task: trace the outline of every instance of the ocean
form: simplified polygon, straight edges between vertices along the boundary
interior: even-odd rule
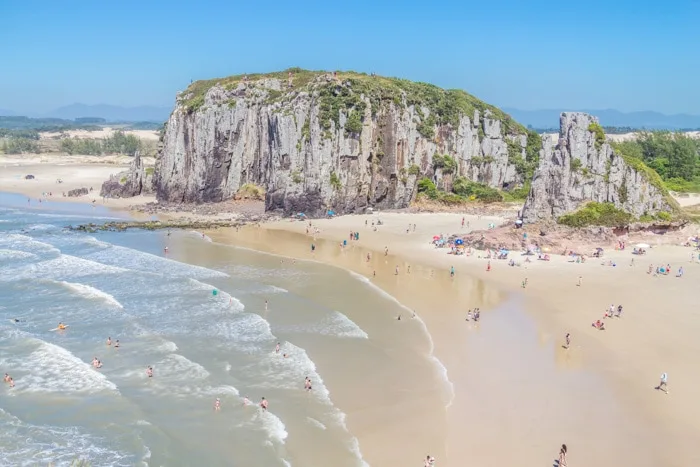
[[[319,466],[350,467],[367,465],[360,442],[373,430],[381,431],[382,422],[368,421],[367,411],[390,412],[394,401],[406,397],[407,389],[429,397],[430,410],[442,410],[451,397],[439,364],[430,355],[430,337],[417,320],[396,333],[396,315],[408,311],[364,279],[341,269],[312,262],[295,261],[234,246],[217,244],[199,232],[140,231],[84,233],[68,231],[66,225],[119,219],[122,215],[102,208],[60,203],[27,203],[26,197],[0,193],[0,372],[12,375],[16,387],[4,384],[0,393],[0,465],[68,465],[77,458],[87,460],[94,466]],[[406,453],[423,452],[425,447],[386,446]],[[270,402],[266,413],[257,406],[263,396]],[[311,378],[313,390],[304,391],[304,378]],[[92,368],[93,357],[102,361],[102,369]],[[54,331],[60,321],[70,326],[64,331]],[[215,398],[221,399],[221,411],[214,411]],[[145,374],[148,365],[153,367],[154,377]],[[120,347],[105,345],[108,337]]]

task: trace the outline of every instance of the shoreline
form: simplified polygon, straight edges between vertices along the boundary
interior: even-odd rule
[[[487,273],[481,251],[470,257],[454,258],[429,245],[430,235],[458,232],[461,214],[377,213],[370,215],[351,215],[311,221],[321,229],[315,240],[304,233],[305,222],[273,221],[240,229],[220,229],[210,234],[226,243],[276,255],[277,243],[260,241],[263,236],[285,240],[280,243],[292,250],[288,257],[309,261],[309,242],[322,242],[329,253],[318,262],[339,267],[359,276],[407,309],[416,309],[433,343],[433,353],[445,369],[455,392],[444,450],[447,460],[439,465],[459,465],[465,458],[489,465],[497,451],[503,462],[540,466],[549,452],[553,456],[562,442],[577,448],[576,460],[587,465],[615,465],[612,459],[642,465],[682,466],[700,458],[694,449],[694,436],[700,432],[700,408],[695,404],[692,389],[700,383],[700,366],[691,359],[700,349],[694,336],[700,331],[700,319],[687,314],[693,305],[692,278],[699,270],[698,261],[689,262],[689,248],[662,245],[662,236],[646,257],[632,257],[629,251],[607,251],[602,260],[592,258],[585,264],[572,264],[556,253],[550,262],[533,261],[517,267],[506,267],[505,263],[492,260],[493,269]],[[484,307],[481,328],[486,328],[491,311],[501,307],[522,307],[522,311],[502,310],[516,321],[521,313],[536,324],[533,332],[546,352],[534,356],[536,360],[553,359],[560,368],[537,379],[567,379],[572,372],[588,371],[614,404],[595,398],[585,379],[576,383],[589,389],[589,393],[564,385],[558,389],[574,394],[547,393],[568,415],[560,420],[557,414],[531,414],[519,407],[510,414],[493,415],[500,408],[488,405],[492,412],[481,412],[470,399],[470,392],[478,391],[471,379],[488,380],[499,370],[488,363],[498,351],[493,343],[481,342],[476,363],[470,353],[454,346],[481,340],[479,334],[470,333],[455,323],[462,323],[467,308]],[[602,448],[606,441],[589,432],[608,430],[602,413],[597,423],[578,421],[575,430],[566,436],[568,421],[591,409],[590,403],[605,407],[608,412],[618,411],[614,440],[604,464],[589,451]],[[522,434],[496,435],[503,425],[530,416],[549,426],[531,439],[522,439]],[[607,321],[608,329],[601,333],[590,326],[610,303],[625,305],[625,319]],[[645,273],[647,264],[664,265],[668,262],[688,268],[688,278],[656,277]],[[483,394],[489,400],[510,400],[524,380],[514,382],[515,387]],[[670,374],[671,396],[666,396],[652,389],[662,371]],[[98,206],[138,219],[138,213],[125,211],[139,201],[124,198],[124,207],[108,204]],[[347,238],[349,231],[361,231],[360,240],[341,250],[337,243]],[[362,220],[385,219],[385,224],[377,233],[363,227]],[[565,332],[573,333],[573,346],[567,353],[559,349]],[[372,278],[363,258],[370,251],[379,277]],[[49,201],[91,204],[87,198],[53,198]],[[403,233],[407,223],[420,223],[421,229],[416,235]],[[499,452],[499,436],[519,458]],[[465,215],[476,226],[496,218]],[[420,274],[424,282],[408,279],[405,270],[412,265],[414,277]],[[450,282],[446,272],[455,264],[456,280]],[[391,254],[380,265],[385,245],[391,247]],[[374,443],[368,437],[358,436],[363,446]],[[501,322],[501,333],[509,331],[512,324]],[[450,316],[439,315],[434,308],[449,310]],[[517,349],[524,344],[508,342],[504,344]],[[401,274],[394,277],[394,264],[400,267]],[[634,267],[628,266],[631,257],[639,260]],[[583,286],[575,286],[578,277],[583,276]],[[614,260],[616,267],[600,265]],[[527,289],[519,286],[527,278]],[[495,343],[499,333],[490,336]],[[369,451],[380,452],[381,445]],[[530,398],[541,397],[534,391]]]
[[[483,267],[485,260],[471,257],[461,271],[497,290],[508,297],[523,296],[524,312],[537,323],[538,332],[547,344],[555,349],[555,358],[573,358],[577,361],[575,366],[595,373],[604,378],[619,405],[625,409],[619,418],[628,418],[642,424],[642,429],[634,427],[632,423],[626,423],[624,427],[630,434],[627,440],[617,439],[616,451],[641,451],[638,445],[641,441],[646,446],[662,445],[675,447],[669,450],[658,448],[654,457],[665,465],[679,465],[677,456],[671,456],[668,451],[683,452],[686,457],[694,458],[691,439],[698,426],[691,423],[684,407],[689,402],[687,393],[683,390],[682,400],[674,404],[673,417],[666,413],[669,407],[660,406],[659,395],[645,384],[640,388],[637,383],[655,383],[661,371],[665,371],[667,362],[660,362],[659,356],[653,357],[654,352],[644,352],[645,356],[652,359],[649,366],[659,367],[658,371],[644,371],[645,377],[630,382],[630,374],[623,369],[627,354],[616,355],[618,345],[628,339],[639,339],[645,325],[649,325],[655,318],[644,315],[644,322],[632,324],[634,333],[614,328],[613,333],[620,334],[612,344],[603,339],[606,333],[591,330],[589,322],[602,317],[607,299],[600,300],[600,311],[587,311],[592,307],[584,302],[572,307],[569,294],[548,294],[548,283],[563,286],[564,281],[577,293],[588,288],[590,282],[593,289],[608,289],[606,295],[610,295],[610,273],[614,268],[605,266],[598,277],[592,270],[601,267],[598,260],[592,259],[586,264],[569,265],[558,256],[551,263],[533,264],[531,269],[507,268],[498,264],[498,274],[492,274],[497,268],[487,273]],[[391,237],[394,254],[406,264],[414,264],[414,271],[422,266],[447,268],[452,259],[447,255],[436,256],[434,251],[414,251],[420,247],[414,243],[405,246]],[[331,220],[312,221],[327,226],[331,223],[341,221],[342,226],[334,226],[321,232],[318,237],[332,244],[344,238],[348,223],[355,219],[360,220],[368,216],[347,216]],[[303,223],[281,221],[265,224],[260,228],[248,228],[266,231],[278,231],[297,234],[296,242],[303,243]],[[657,262],[662,255],[678,264],[682,254],[687,259],[688,249],[661,246],[655,252]],[[351,248],[359,247],[375,252],[376,257],[381,254],[380,243],[390,243],[386,238],[381,242],[362,243],[371,234],[363,232],[360,238]],[[570,330],[574,335],[574,345],[571,352],[563,356],[555,348],[563,341],[564,330]],[[433,339],[446,340],[444,330],[439,328],[439,322],[425,324]],[[577,290],[575,284],[578,271],[563,271],[568,266],[576,268],[581,266],[586,274],[585,286]],[[396,296],[380,282],[374,285],[392,296],[405,307],[414,308],[413,303]],[[633,298],[634,290],[624,290],[619,296],[625,300],[625,307],[630,306],[626,300],[633,302],[632,307],[643,306]],[[575,309],[577,315],[583,322],[574,324],[569,316],[563,316],[560,310],[564,307]],[[629,252],[610,252],[605,259],[621,263]],[[428,221],[428,214],[404,214],[384,213],[382,217],[396,217],[411,216]],[[359,271],[355,268],[329,263],[364,276],[369,282],[368,271]],[[527,290],[520,290],[517,284],[527,275],[531,278]],[[687,428],[683,436],[678,436],[674,423]],[[640,456],[637,465],[647,465],[649,457]],[[240,239],[232,235],[228,242],[240,246]],[[271,252],[272,248],[258,245],[254,249]],[[436,358],[442,360],[444,355],[449,355],[449,350],[441,352]],[[308,259],[308,254],[291,255],[299,259]],[[556,451],[558,445],[552,440],[551,450]],[[592,425],[581,431],[600,429]],[[631,457],[627,454],[620,457],[620,462]],[[644,274],[641,266],[634,272]],[[443,362],[451,375],[450,365]],[[685,366],[693,364],[686,359]],[[535,297],[531,296],[530,290],[535,291]],[[618,454],[610,453],[611,458]]]

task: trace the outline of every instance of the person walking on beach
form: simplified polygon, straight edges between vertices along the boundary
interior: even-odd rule
[[[658,390],[662,390],[665,394],[668,394],[667,384],[667,380],[668,378],[667,373],[663,372],[661,376],[659,385],[654,389]]]
[[[399,269],[398,264],[395,268],[395,275],[398,275],[399,273]]]
[[[427,455],[424,463],[424,467],[434,467],[435,460],[433,456]]]
[[[565,336],[565,348],[568,349],[569,349],[571,340],[570,333],[567,333]]]
[[[562,444],[559,455],[558,464],[559,467],[567,467],[567,463],[566,456],[568,450],[566,444]]]
[[[450,272],[450,276],[453,278],[455,274],[455,270],[453,266],[451,266]]]
[[[577,286],[579,286],[579,288],[582,284],[582,276],[579,276],[578,279]]]

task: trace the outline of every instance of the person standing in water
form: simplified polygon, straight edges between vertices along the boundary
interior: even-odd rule
[[[220,403],[220,399],[218,398],[216,398],[214,405],[214,411],[220,411],[221,407]]]
[[[266,397],[262,397],[260,404],[260,408],[261,407],[263,411],[267,411],[268,407],[268,401],[264,398]]]
[[[107,346],[111,346],[112,344],[112,342],[111,337],[108,337],[106,344]]]
[[[280,342],[277,342],[275,352],[278,353],[280,352]]]
[[[148,378],[152,378],[153,376],[153,368],[150,366],[148,366],[146,372]]]

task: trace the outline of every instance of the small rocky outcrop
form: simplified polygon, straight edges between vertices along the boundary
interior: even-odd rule
[[[331,208],[339,213],[362,212],[367,206],[385,209],[407,207],[417,194],[417,181],[423,177],[431,178],[440,188],[448,188],[457,176],[500,189],[514,188],[523,184],[518,162],[525,157],[528,131],[501,111],[462,91],[444,90],[431,85],[356,73],[326,73],[291,70],[267,75],[243,76],[196,82],[178,96],[176,107],[166,125],[162,148],[157,161],[155,183],[158,201],[181,203],[217,202],[233,198],[244,184],[256,184],[266,191],[266,209],[317,214]],[[433,163],[435,154],[450,157],[450,166]]]
[[[78,197],[86,195],[90,194],[89,193],[89,189],[85,187],[82,188],[74,189],[67,192],[67,196],[70,197]]]
[[[560,118],[560,133],[557,141],[551,136],[544,139],[538,167],[535,171],[530,191],[522,211],[523,221],[530,223],[554,219],[576,210],[588,201],[608,202],[638,218],[644,215],[652,216],[662,211],[673,212],[672,201],[655,173],[638,162],[631,161],[616,153],[606,140],[597,118],[584,113],[563,113]]]
[[[142,161],[139,151],[136,151],[133,159],[128,169],[115,175],[111,175],[109,180],[105,181],[101,186],[100,196],[110,198],[126,198],[140,195],[153,193],[153,169],[146,168]]]

